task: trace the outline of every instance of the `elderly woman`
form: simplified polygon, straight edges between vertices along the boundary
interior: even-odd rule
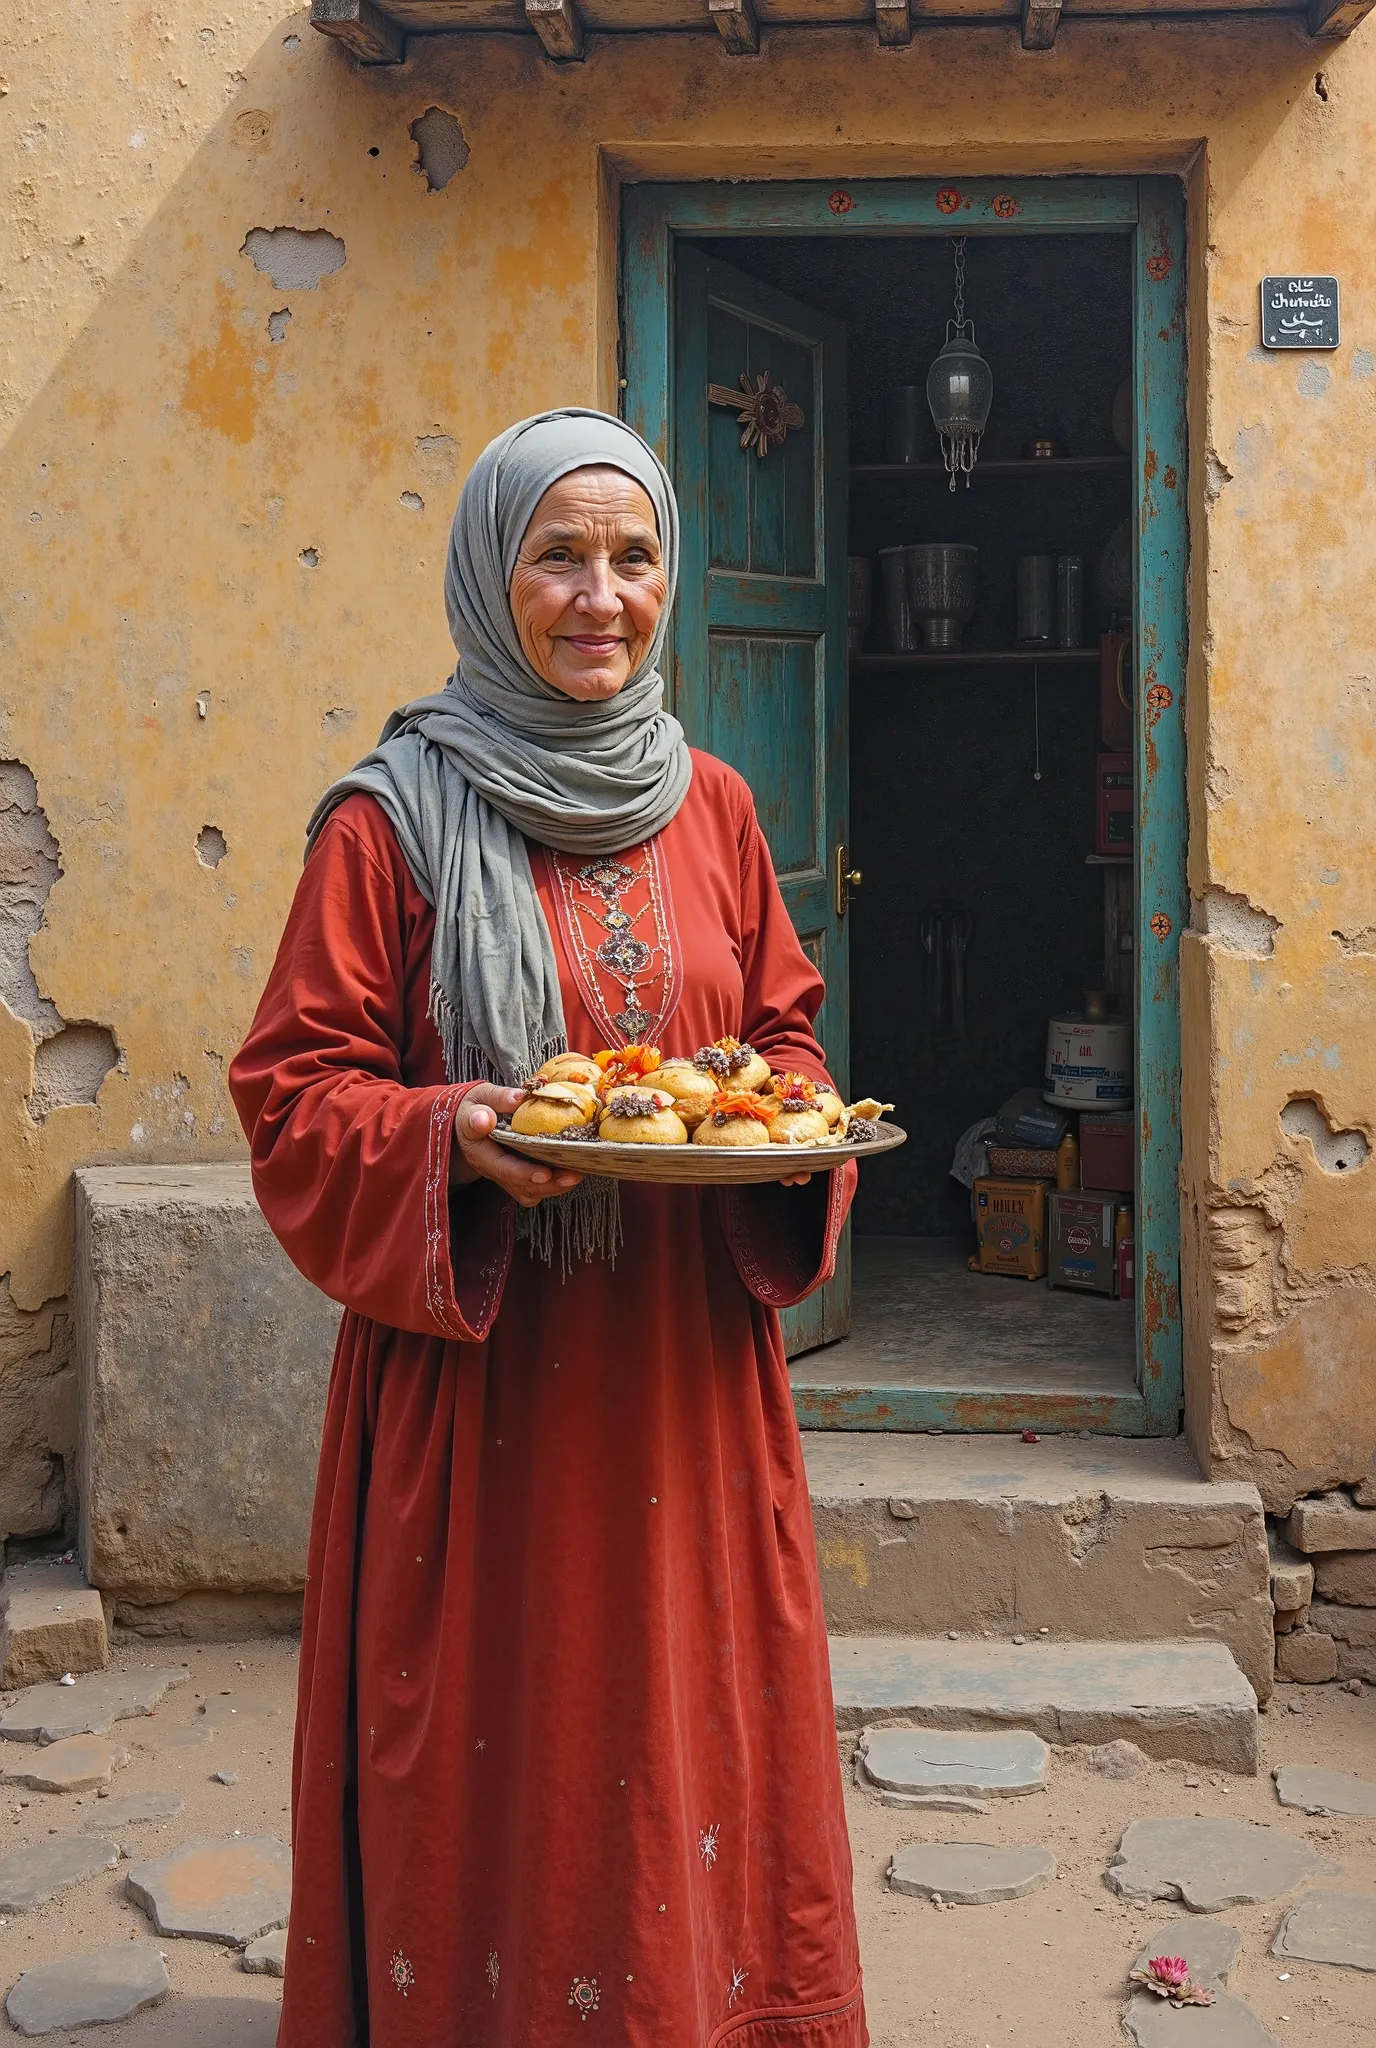
[[[576,2038],[649,2048],[861,2048],[866,2039],[837,1748],[807,1487],[776,1315],[830,1275],[855,1168],[796,1185],[732,1191],[624,1184],[618,1220],[605,1181],[550,1173],[491,1142],[522,1081],[550,1051],[652,1042],[679,1054],[731,1033],[782,1067],[826,1078],[812,1026],[824,989],[789,925],[746,784],[722,762],[690,749],[664,704],[659,664],[676,575],[677,514],[667,474],[643,441],[611,416],[567,409],[513,426],[474,464],[454,520],[445,591],[459,662],[445,689],[392,716],[378,748],[323,799],[274,971],[231,1077],[264,1213],[298,1268],[345,1307],[327,1405],[310,1551],[294,1774],[294,1891],[280,2048],[544,2048]]]

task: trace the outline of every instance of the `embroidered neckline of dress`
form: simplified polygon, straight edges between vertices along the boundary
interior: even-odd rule
[[[583,987],[585,1002],[610,1048],[632,1043],[658,1042],[677,1004],[680,990],[679,949],[669,881],[656,837],[623,854],[584,861],[553,851],[548,852],[565,951]]]

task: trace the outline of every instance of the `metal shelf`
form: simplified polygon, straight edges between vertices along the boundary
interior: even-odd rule
[[[906,653],[852,653],[849,657],[850,673],[854,676],[895,674],[914,669],[1005,667],[1100,667],[1100,654],[1098,648],[1023,650],[984,650],[963,648],[958,650],[935,650]]]
[[[972,473],[975,477],[1023,478],[1034,476],[1064,476],[1125,471],[1130,467],[1131,457],[1121,454],[1078,457],[1029,458],[979,461]],[[851,483],[898,482],[922,478],[948,479],[948,472],[940,461],[925,461],[909,464],[884,463],[852,465],[849,472]]]

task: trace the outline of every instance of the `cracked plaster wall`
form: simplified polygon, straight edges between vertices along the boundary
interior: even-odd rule
[[[1376,1166],[1334,1175],[1280,1114],[1303,1095],[1332,1129],[1370,1135],[1376,1106],[1370,829],[1376,749],[1376,536],[1370,468],[1376,309],[1363,206],[1375,172],[1376,24],[1336,47],[1310,44],[1294,23],[1067,22],[1052,54],[1024,54],[1014,29],[916,36],[908,49],[880,50],[867,30],[770,31],[760,59],[729,58],[714,37],[592,39],[586,64],[554,70],[531,37],[454,38],[416,47],[406,66],[362,72],[278,0],[239,0],[232,15],[182,1],[104,0],[100,34],[42,0],[11,0],[0,147],[13,204],[0,215],[0,755],[32,770],[63,869],[27,951],[44,1001],[111,1032],[122,1056],[96,1097],[33,1120],[35,1029],[0,1009],[0,1269],[43,1357],[43,1316],[69,1286],[71,1166],[96,1157],[225,1157],[241,1149],[222,1078],[266,972],[299,867],[302,825],[323,785],[358,755],[393,703],[441,681],[450,662],[439,587],[447,521],[463,469],[494,430],[552,401],[615,402],[615,187],[619,175],[826,177],[1188,169],[1191,217],[1193,628],[1190,692],[1191,884],[1202,908],[1184,953],[1188,1402],[1192,1441],[1209,1462],[1263,1479],[1269,1498],[1338,1480],[1369,1451]],[[1258,279],[1288,261],[1342,276],[1345,339],[1322,380],[1256,349]],[[415,127],[439,108],[451,148],[440,190],[419,169]]]

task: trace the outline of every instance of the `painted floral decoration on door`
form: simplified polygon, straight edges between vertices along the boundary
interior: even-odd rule
[[[747,371],[740,374],[739,389],[715,384],[708,386],[709,403],[737,408],[738,423],[743,427],[740,446],[745,450],[754,449],[758,457],[763,458],[773,448],[783,445],[790,430],[799,430],[804,424],[804,414],[799,406],[789,401],[785,388],[774,381],[771,371],[766,370],[760,373],[753,388]]]

